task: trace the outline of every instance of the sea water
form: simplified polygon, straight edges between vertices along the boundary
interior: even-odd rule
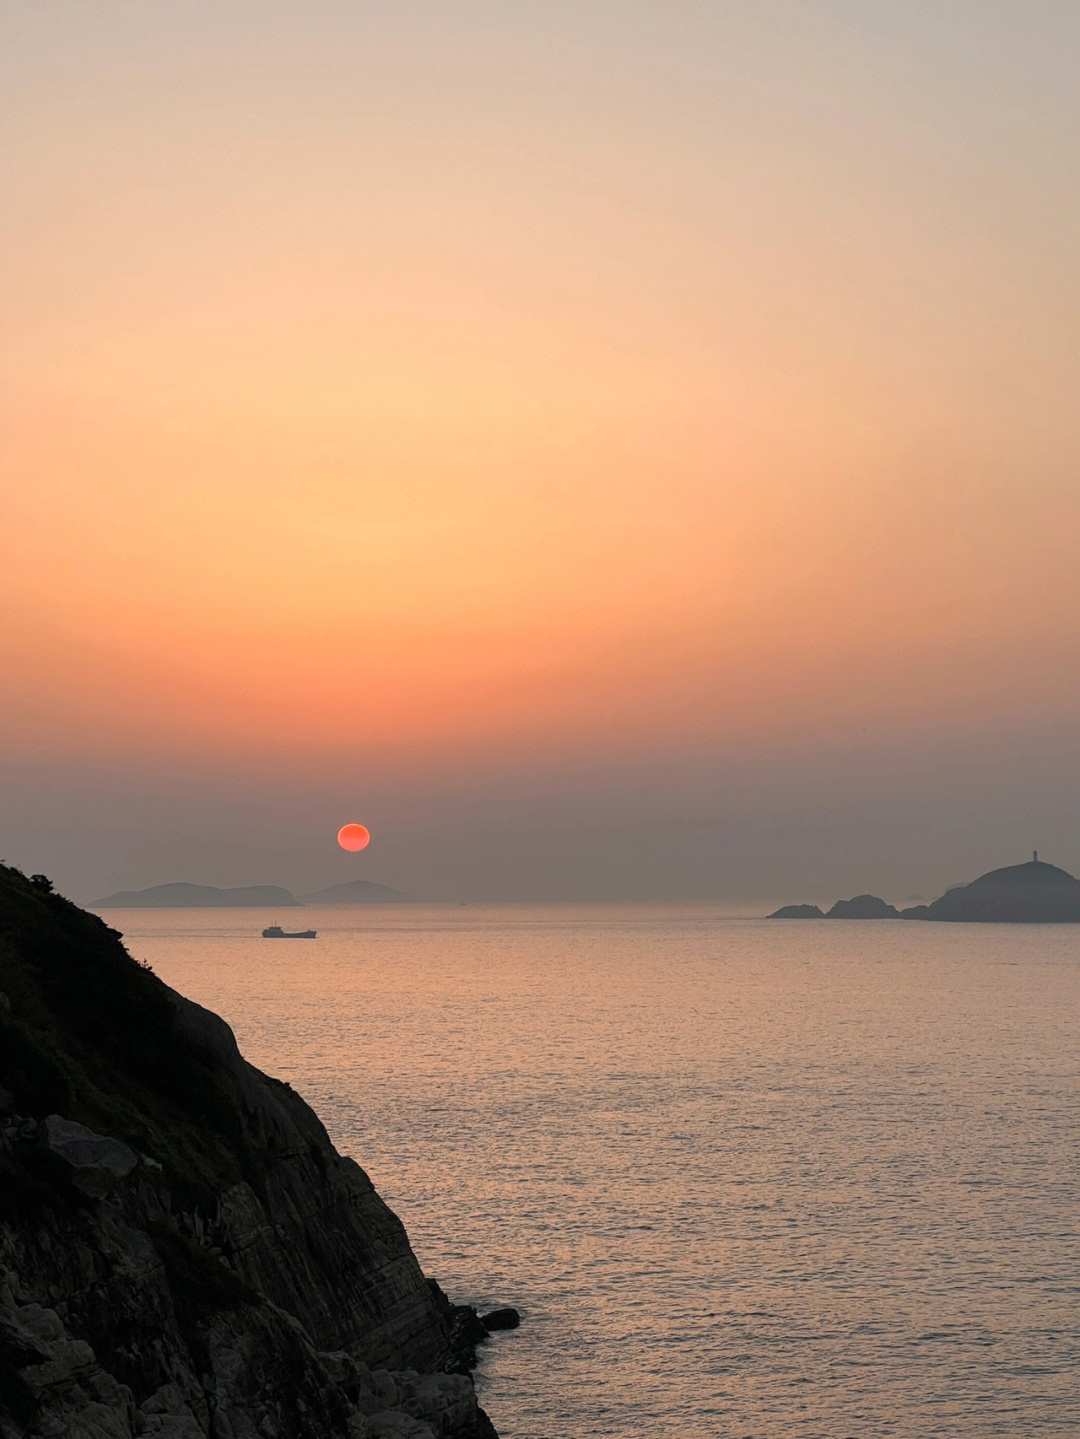
[[[1080,1425],[1080,928],[736,919],[709,912],[434,909],[422,907],[311,911],[109,911],[135,957],[232,1024],[245,1057],[299,1089],[404,1221],[421,1264],[457,1302],[518,1307],[524,1325],[487,1342],[477,1376],[482,1401],[505,1439],[666,1439],[671,1436],[795,1439],[1076,1436]],[[262,941],[260,927],[297,918],[319,930],[316,941]]]

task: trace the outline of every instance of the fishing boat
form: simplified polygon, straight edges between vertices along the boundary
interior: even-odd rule
[[[272,925],[261,932],[263,938],[299,938],[312,939],[316,937],[316,930],[312,929],[294,932],[287,932],[277,925]]]

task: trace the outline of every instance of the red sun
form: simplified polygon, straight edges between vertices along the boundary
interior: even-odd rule
[[[368,845],[370,838],[369,832],[364,826],[354,823],[345,824],[338,832],[337,839],[339,844],[344,850],[354,852],[364,849]]]

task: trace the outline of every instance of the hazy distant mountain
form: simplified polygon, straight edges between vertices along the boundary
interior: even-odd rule
[[[183,908],[251,907],[268,908],[299,906],[300,902],[287,890],[279,886],[272,885],[225,888],[179,882],[154,886],[136,891],[121,891],[93,901],[92,908],[124,908],[147,907]]]
[[[303,897],[304,904],[321,905],[397,904],[418,902],[415,897],[367,880],[355,880],[331,885]]]

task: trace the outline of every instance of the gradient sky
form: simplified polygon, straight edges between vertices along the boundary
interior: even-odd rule
[[[444,899],[828,900],[866,888],[902,900],[1039,851],[1079,872],[1080,269],[1080,38],[1071,2],[649,3],[48,3],[3,7],[4,482],[0,860],[45,872],[76,898],[173,879],[308,887],[358,876]],[[373,831],[363,856],[336,852],[336,828],[355,819]]]

